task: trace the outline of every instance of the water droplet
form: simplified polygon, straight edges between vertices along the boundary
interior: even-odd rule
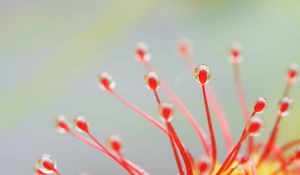
[[[56,161],[55,160],[52,156],[48,154],[45,154],[43,155],[39,158],[38,165],[39,170],[42,170],[40,171],[46,174],[54,173],[56,171],[57,167]]]
[[[298,64],[291,64],[288,70],[288,82],[291,83],[295,83],[297,80],[298,73],[300,69]]]
[[[264,111],[267,105],[267,99],[262,97],[259,98],[255,101],[254,110],[255,113],[260,113]]]
[[[157,87],[158,89],[160,83],[159,78],[156,72],[148,72],[150,73],[146,74],[144,80],[145,78],[145,83],[146,83],[148,88],[153,91],[157,90]]]
[[[211,69],[206,65],[202,64],[202,65],[196,67],[194,71],[194,75],[196,80],[202,85],[204,85],[208,83],[211,78],[212,72],[211,74]]]
[[[243,59],[242,54],[241,56],[242,51],[242,47],[238,44],[236,43],[232,45],[229,50],[229,56],[228,58],[229,62],[233,63],[231,64],[236,64],[240,63]]]
[[[211,164],[211,159],[209,157],[205,156],[201,156],[198,160],[197,163],[197,167],[201,174],[208,172],[210,168]]]
[[[65,133],[69,131],[70,131],[69,125],[67,120],[65,116],[63,115],[58,115],[55,120],[55,124],[57,128],[57,131],[60,133]]]
[[[192,54],[192,44],[190,40],[186,38],[181,38],[178,43],[178,49],[181,56],[184,57],[188,56]]]
[[[287,97],[283,97],[279,102],[278,109],[279,107],[279,112],[281,116],[286,116],[288,115],[292,104],[292,100],[291,99]]]
[[[148,51],[148,47],[145,43],[141,42],[139,42],[136,47],[135,51],[137,59],[142,63],[148,62],[150,59],[150,53]]]
[[[261,118],[255,117],[253,118],[251,118],[249,122],[248,131],[250,136],[258,136],[260,133],[263,127],[263,120]]]
[[[104,90],[109,90],[107,91],[114,89],[116,83],[114,82],[116,81],[113,81],[111,76],[106,72],[101,73],[98,77],[98,80],[100,84],[100,87]]]
[[[173,111],[174,113],[172,105],[168,103],[164,102],[165,103],[161,103],[159,107],[159,111],[161,118],[163,122],[170,122],[172,119]]]
[[[79,132],[83,132],[87,133],[89,132],[89,128],[87,120],[83,116],[79,116],[77,117],[76,117],[74,121],[76,128]]]
[[[120,136],[116,134],[111,134],[108,138],[107,142],[110,149],[111,149],[117,153],[120,154],[122,150],[122,140]]]

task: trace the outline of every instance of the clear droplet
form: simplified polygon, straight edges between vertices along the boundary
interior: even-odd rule
[[[178,42],[178,49],[181,56],[184,57],[188,56],[192,54],[192,50],[193,50],[191,41],[189,39],[185,38],[181,38]]]
[[[114,80],[113,82],[113,80],[109,73],[105,72],[101,73],[98,77],[98,79],[101,89],[106,90],[113,90],[116,84]]]
[[[298,79],[298,73],[300,69],[298,64],[291,64],[288,70],[288,82],[291,83],[295,83]]]
[[[255,113],[262,113],[265,109],[267,105],[267,99],[262,97],[259,98],[255,101],[254,110]]]
[[[211,159],[208,157],[206,156],[202,156],[198,159],[197,163],[197,167],[198,169],[201,173],[205,173],[209,171],[210,169],[211,163]]]
[[[250,119],[248,127],[248,131],[250,136],[256,136],[260,135],[261,132],[263,128],[263,120],[261,118],[257,117],[254,117]]]
[[[70,129],[69,130],[69,125],[67,120],[65,116],[63,115],[58,115],[55,120],[55,125],[57,129],[58,132],[63,134],[69,131]]]
[[[146,84],[149,89],[153,91],[157,90],[157,87],[158,89],[160,83],[159,78],[156,72],[150,72],[146,74],[144,78]]]
[[[135,54],[136,52],[136,57],[138,60],[139,61],[142,63],[148,62],[149,61],[151,57],[149,51],[148,52],[148,47],[144,42],[140,42],[136,45]]]
[[[117,153],[119,153],[119,155],[122,151],[122,141],[121,137],[117,134],[111,134],[108,138],[107,143],[109,148],[116,152]]]
[[[233,44],[229,49],[229,52],[228,61],[232,63],[233,64],[238,64],[243,61],[242,52],[242,47],[238,44],[237,43]]]
[[[212,74],[211,69],[206,65],[202,64],[202,65],[196,67],[194,71],[194,75],[196,80],[202,85],[204,85],[208,83],[211,78]]]
[[[283,97],[279,102],[278,106],[280,115],[283,116],[283,117],[288,115],[290,111],[292,103],[292,100],[291,99],[287,97]]]
[[[161,103],[159,106],[159,111],[161,119],[164,122],[170,122],[172,120],[173,112],[174,112],[173,109],[172,105],[168,103],[164,102],[165,103]]]
[[[39,159],[38,164],[38,168],[43,172],[46,174],[55,173],[53,172],[57,169],[57,165],[55,160],[52,156],[48,154],[46,154],[42,155]]]
[[[79,132],[81,132],[88,133],[89,131],[89,125],[85,117],[81,116],[77,116],[74,121],[76,130]]]

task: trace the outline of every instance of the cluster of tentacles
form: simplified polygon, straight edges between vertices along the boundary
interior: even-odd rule
[[[238,175],[242,174],[249,175],[270,175],[293,174],[300,174],[300,149],[296,147],[300,144],[300,139],[289,142],[283,145],[277,145],[277,139],[280,129],[280,123],[289,113],[292,101],[289,94],[291,87],[296,81],[299,68],[298,64],[293,64],[288,68],[286,86],[281,99],[279,100],[276,120],[267,141],[261,142],[255,139],[263,127],[263,119],[258,115],[266,109],[267,101],[265,97],[259,97],[250,109],[247,106],[240,78],[239,64],[242,59],[242,50],[238,45],[234,45],[229,49],[228,59],[232,63],[238,98],[243,114],[244,124],[244,128],[238,140],[233,142],[232,137],[226,118],[214,93],[207,85],[212,75],[209,67],[205,65],[196,66],[192,58],[191,46],[189,41],[185,39],[179,41],[178,50],[181,56],[186,62],[198,83],[202,94],[209,133],[208,137],[193,115],[164,81],[155,70],[150,63],[150,54],[147,47],[144,43],[139,43],[135,50],[136,57],[141,64],[145,68],[146,74],[144,78],[146,85],[153,94],[158,108],[160,121],[145,112],[140,108],[123,97],[115,89],[115,83],[108,73],[101,73],[98,78],[99,86],[131,110],[147,120],[162,132],[169,140],[176,164],[180,175],[199,175],[204,174],[227,175]],[[131,175],[139,174],[140,175],[149,173],[136,164],[128,160],[122,153],[122,139],[117,135],[111,135],[108,139],[108,144],[104,144],[96,138],[92,132],[86,119],[82,116],[75,117],[74,124],[75,131],[64,116],[60,115],[56,119],[55,123],[57,128],[60,133],[66,133],[74,137],[89,146],[103,153],[111,158],[126,172]],[[195,159],[187,147],[183,143],[179,137],[172,123],[173,113],[175,107],[189,122],[197,135],[204,151],[203,155],[199,159]],[[58,170],[55,159],[50,155],[46,154],[41,156],[35,167],[34,172],[39,175],[54,174],[61,175],[62,173]],[[218,161],[218,152],[211,113],[211,108],[221,129],[226,146],[227,156],[223,162]],[[159,88],[169,97],[168,101],[161,99],[159,95]],[[245,151],[240,151],[243,146],[245,146]],[[223,147],[221,150],[225,151]]]

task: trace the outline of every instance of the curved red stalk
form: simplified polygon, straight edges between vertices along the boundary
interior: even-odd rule
[[[281,147],[281,151],[284,152],[288,150],[293,147],[298,146],[300,143],[300,139],[295,139],[297,140],[293,140],[287,143]]]
[[[170,122],[166,121],[166,123],[167,127],[170,132],[170,133],[174,139],[174,141],[178,147],[179,150],[181,154],[186,167],[187,175],[193,175],[193,171],[191,162],[188,151],[187,150],[182,143],[179,138],[178,135],[177,135],[175,130]]]
[[[242,110],[244,118],[245,125],[247,122],[249,117],[249,113],[247,107],[246,101],[243,89],[240,76],[239,64],[233,64],[233,68],[234,76],[235,81],[238,95]]]
[[[205,104],[206,116],[207,121],[210,135],[212,150],[212,165],[210,171],[211,174],[214,170],[216,164],[217,154],[217,148],[216,141],[212,124],[209,108],[207,99],[205,85],[202,85],[202,91],[204,103]]]
[[[176,147],[174,143],[174,139],[171,134],[169,134],[169,138],[172,148],[172,149],[175,159],[178,169],[180,175],[184,175],[184,173],[179,157],[178,153],[176,149]]]
[[[229,126],[228,122],[227,122],[225,114],[222,109],[214,92],[209,88],[207,88],[207,95],[209,102],[210,100],[211,107],[213,110],[216,116],[218,123],[221,128],[224,138],[227,150],[228,154],[234,145],[231,132]],[[186,61],[191,72],[193,72],[196,65],[193,60],[191,55],[187,55],[189,56],[185,56],[184,59]]]
[[[278,174],[283,171],[286,171],[287,166],[288,166],[292,163],[297,159],[297,156],[294,155],[292,156],[286,160],[284,164],[282,164],[280,168],[271,174],[271,175],[275,175]]]
[[[231,152],[226,158],[222,165],[217,172],[216,175],[220,175],[225,169],[229,168],[236,158],[236,157],[238,154],[243,142],[244,142],[248,135],[249,134],[247,130],[248,124],[248,122],[247,122],[244,129],[242,134],[239,140],[236,145]],[[256,113],[254,112],[253,112],[250,117],[249,120],[253,117],[254,117]]]
[[[195,119],[195,118],[190,112],[184,104],[176,95],[168,86],[163,80],[160,76],[160,83],[163,91],[167,94],[170,99],[178,108],[181,113],[185,116],[192,126],[200,140],[203,146],[204,150],[207,155],[209,155],[210,151],[210,150],[207,138],[205,133],[202,129],[201,127]],[[147,62],[146,61],[143,65],[148,72],[151,72],[153,69],[151,65]]]
[[[145,174],[149,175],[150,174],[144,171],[146,170],[144,170],[138,166],[128,160],[124,157],[120,157],[116,154],[111,152],[111,154],[116,158],[113,160],[120,162],[119,158],[120,159],[122,159],[130,168],[136,172],[141,175],[145,175]],[[103,148],[98,146],[98,145],[93,142],[92,142],[79,134],[75,133],[76,132],[69,131],[69,134],[78,139],[84,143],[104,153],[105,155],[106,153],[104,149],[103,151]]]
[[[156,90],[152,92],[154,93],[157,103],[160,105],[161,102],[158,95],[157,91]]]
[[[176,144],[173,136],[171,135],[173,134],[170,134],[170,131],[167,126],[168,132],[169,134],[168,134],[172,149],[174,155],[178,170],[180,175],[184,175],[183,167],[182,167],[180,159],[178,153],[176,149],[176,145],[174,144]],[[155,96],[156,100],[158,104],[159,107],[161,105],[161,103],[160,99],[156,90],[153,91],[153,92]]]
[[[265,159],[266,159],[273,149],[273,147],[276,141],[279,129],[279,125],[282,118],[282,114],[280,112],[277,117],[276,121],[271,133],[264,150],[263,151],[261,156],[257,164],[257,166],[258,168]]]
[[[90,132],[85,133],[100,147],[103,149],[104,153],[105,153],[114,160],[126,171],[131,175],[134,175],[131,170],[127,165],[123,159],[119,160],[108,150],[104,147],[104,145],[99,142]]]
[[[135,112],[141,115],[142,116],[151,123],[159,129],[165,134],[168,135],[168,132],[163,125],[156,120],[148,114],[146,113],[136,106],[121,96],[114,91],[108,91],[109,93],[115,97],[126,106]]]

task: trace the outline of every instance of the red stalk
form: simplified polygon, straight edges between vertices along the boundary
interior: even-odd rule
[[[279,125],[282,118],[282,114],[280,112],[277,117],[276,121],[269,138],[264,150],[263,151],[263,152],[257,164],[257,166],[258,168],[265,159],[266,159],[273,149],[273,147],[276,141],[279,129]]]
[[[178,135],[177,135],[175,130],[170,122],[166,121],[166,124],[168,129],[170,133],[174,139],[174,141],[176,144],[181,154],[186,167],[187,175],[193,175],[193,171],[191,162],[190,161],[189,152],[188,154],[187,150],[182,143],[179,138]]]
[[[124,157],[119,157],[117,154],[111,153],[115,158],[113,159],[119,163],[121,161],[118,159],[122,159],[130,168],[136,172],[141,175],[150,174],[146,172],[141,168],[131,162]],[[76,132],[69,131],[69,134],[78,139],[84,143],[104,153],[105,154],[106,154],[105,150],[101,147],[100,147],[96,144],[87,139],[79,134],[75,133]]]
[[[175,140],[168,127],[167,128],[169,134],[168,135],[171,145],[174,156],[178,170],[180,175],[184,175],[183,167],[182,167],[180,159],[177,151],[176,146]],[[161,103],[160,99],[156,90],[153,90],[153,92],[155,96],[156,100],[158,104],[159,107],[161,105]]]
[[[160,83],[163,91],[167,94],[170,99],[178,108],[181,113],[185,116],[192,126],[200,140],[203,146],[204,150],[207,155],[209,155],[210,150],[207,138],[205,133],[195,119],[195,118],[190,112],[184,104],[176,95],[168,86],[163,80],[164,79],[160,78]],[[153,71],[153,69],[149,62],[144,62],[143,64],[146,70],[149,72]]]
[[[209,88],[207,88],[207,94],[208,100],[212,103],[210,103],[213,110],[216,116],[218,123],[221,128],[224,138],[227,150],[228,154],[234,145],[231,132],[229,126],[228,121],[227,123],[226,117],[222,109],[214,92]],[[193,72],[196,65],[193,60],[191,55],[188,55],[184,57],[185,62],[186,61],[191,72]]]
[[[212,165],[211,167],[210,172],[211,174],[214,170],[216,164],[217,154],[217,148],[216,141],[212,124],[209,108],[207,99],[205,85],[202,85],[202,91],[205,107],[206,113],[206,117],[208,125],[210,135],[212,150]]]

